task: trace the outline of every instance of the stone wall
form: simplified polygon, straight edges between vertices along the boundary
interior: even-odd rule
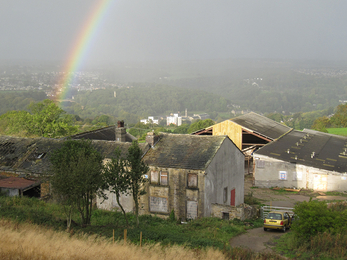
[[[176,169],[170,168],[150,167],[150,170],[148,174],[149,181],[146,188],[146,194],[140,198],[140,214],[152,214],[160,217],[167,218],[173,209],[175,217],[184,220],[188,218],[197,218],[204,217],[204,176],[203,172],[194,170]],[[188,182],[188,174],[193,174],[197,176],[197,187],[189,187]],[[165,174],[167,175],[167,179],[161,175]]]
[[[233,206],[218,204],[212,204],[212,209],[211,216],[223,219],[227,219],[231,220],[236,218],[242,220],[254,218],[259,216],[259,208],[256,206],[250,206],[246,204],[241,204],[238,206]]]

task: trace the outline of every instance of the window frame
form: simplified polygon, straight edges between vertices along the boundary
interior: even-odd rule
[[[159,176],[159,185],[164,186],[168,186],[169,184],[169,175],[167,171],[160,171]],[[166,184],[162,184],[162,176],[166,176]],[[164,173],[165,175],[162,174]]]
[[[187,188],[194,189],[198,188],[198,174],[196,173],[189,173],[188,171],[187,176]],[[193,181],[190,182],[189,180],[192,180],[190,179],[194,177],[193,176],[195,177],[196,181],[195,180],[196,184],[195,185],[191,185],[189,184]],[[188,177],[191,176],[192,176],[192,177]]]

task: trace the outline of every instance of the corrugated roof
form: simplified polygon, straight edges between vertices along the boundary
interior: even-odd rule
[[[153,148],[149,149],[149,150],[144,157],[144,162],[151,166],[155,166],[167,168],[176,168],[200,170],[205,170],[210,162],[213,158],[225,139],[229,138],[225,136],[202,136],[196,135],[174,134],[161,134],[160,139]]]
[[[15,177],[7,177],[9,178],[0,179],[0,188],[16,189],[20,189],[21,190],[36,184],[39,185],[39,182],[23,178]]]
[[[268,144],[254,153],[256,155],[258,154],[267,156],[289,162],[296,163],[321,169],[343,173],[347,172],[347,137],[329,134],[324,133],[312,130],[305,129],[302,131],[293,130],[274,142]]]
[[[251,113],[234,118],[230,119],[232,121],[238,124],[243,127],[262,135],[269,138],[273,140],[278,138],[292,129],[292,128],[289,127],[279,123],[266,117],[253,112],[249,112]]]

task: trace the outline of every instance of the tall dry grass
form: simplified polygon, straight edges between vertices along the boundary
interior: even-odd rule
[[[148,245],[141,247],[131,244],[125,244],[122,242],[111,243],[111,241],[101,237],[85,235],[74,235],[64,232],[58,232],[31,224],[20,224],[5,220],[0,220],[0,259],[10,259],[33,260],[38,259],[42,260],[49,259],[53,260],[56,259],[96,259],[100,260],[105,259],[129,260],[144,259],[165,259],[169,260],[174,259],[187,259],[192,260],[196,259],[203,260],[211,260],[226,259],[222,252],[213,249],[201,250],[196,250],[186,249],[181,246],[173,246],[163,247],[158,244],[149,246]]]

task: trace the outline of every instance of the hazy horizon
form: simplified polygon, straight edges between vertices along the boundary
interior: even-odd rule
[[[347,10],[347,2],[314,0],[302,1],[297,0],[287,1],[266,0],[262,1],[250,0],[238,0],[234,1],[222,0],[209,1],[205,0],[175,1],[150,0],[146,1],[136,0],[114,0],[109,4],[92,40],[87,53],[81,59],[82,63],[99,62],[124,62],[202,60],[235,59],[280,59],[303,60],[347,60],[347,33],[343,26],[347,21],[343,11]],[[67,61],[79,36],[98,1],[88,0],[33,1],[22,0],[2,1],[0,12],[0,34],[2,39],[0,43],[0,62],[22,60],[50,61],[54,60]]]

